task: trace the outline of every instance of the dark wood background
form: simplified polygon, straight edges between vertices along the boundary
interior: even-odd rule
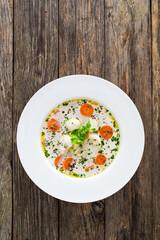
[[[7,240],[103,240],[160,240],[160,167],[159,144],[159,107],[160,53],[160,0],[0,0],[0,142],[0,240]],[[36,187],[26,174],[18,158],[16,144],[16,133],[18,120],[25,105],[35,92],[45,84],[59,77],[78,73],[95,75],[109,80],[124,90],[131,98],[136,105],[142,117],[145,129],[145,135],[146,139],[144,155],[138,170],[130,182],[120,191],[107,199],[89,204],[73,204],[58,200],[49,196]]]

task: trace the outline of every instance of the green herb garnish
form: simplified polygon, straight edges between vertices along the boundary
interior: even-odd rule
[[[82,160],[80,162],[82,165],[87,161],[89,160],[85,158],[82,158]]]
[[[97,153],[103,153],[103,150],[101,150]]]
[[[68,102],[66,102],[62,103],[63,106],[67,106],[68,104]]]
[[[46,157],[49,157],[50,155],[46,149],[45,148],[45,152],[44,152]]]
[[[101,144],[103,147],[104,145],[104,141],[102,139]]]
[[[41,132],[41,136],[44,136],[46,134],[43,132]]]
[[[111,141],[117,141],[117,138],[113,136],[111,139]]]
[[[113,156],[112,154],[111,159],[114,159],[114,155]]]
[[[118,148],[115,148],[110,151],[114,152],[112,151],[118,151]]]
[[[72,134],[73,138],[71,138],[71,143],[74,144],[79,144],[83,143],[84,140],[87,132],[91,131],[90,130],[91,125],[89,121],[86,125],[87,126],[82,126],[81,129],[76,129],[71,132],[71,136]]]

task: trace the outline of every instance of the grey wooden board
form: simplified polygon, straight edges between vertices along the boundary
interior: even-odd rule
[[[46,1],[38,0],[28,1],[12,0],[1,0],[0,5],[0,104],[1,113],[0,130],[1,135],[0,148],[0,188],[1,192],[0,199],[1,214],[0,219],[0,239],[5,240],[11,239],[30,240],[59,239],[63,240],[74,239],[95,239],[118,240],[124,239],[139,240],[160,240],[160,174],[159,135],[160,63],[160,0],[125,0],[74,0],[50,0]],[[92,74],[107,79],[122,88],[131,98],[136,105],[142,117],[145,129],[145,149],[143,158],[138,170],[130,182],[117,193],[105,200],[89,204],[73,204],[58,200],[49,196],[36,187],[26,174],[19,160],[16,145],[16,133],[19,117],[26,103],[39,88],[56,78],[72,74]]]

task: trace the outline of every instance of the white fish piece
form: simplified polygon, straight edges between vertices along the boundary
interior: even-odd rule
[[[95,129],[95,131],[98,131],[99,127],[98,121],[95,119],[90,119],[89,121],[91,125],[90,129]]]
[[[76,129],[79,129],[81,126],[81,121],[79,119],[75,118],[71,118],[67,121],[66,121],[65,125],[68,130],[68,131],[72,131]]]
[[[71,137],[68,135],[62,135],[59,140],[60,145],[67,149],[69,149],[71,146],[72,148]]]
[[[98,134],[94,133],[89,133],[88,136],[87,141],[93,145],[94,146],[99,146],[100,143],[101,145],[101,140]]]
[[[61,153],[62,155],[66,153],[67,152],[67,148],[63,147],[65,146],[59,145],[58,144],[57,149],[60,155]]]

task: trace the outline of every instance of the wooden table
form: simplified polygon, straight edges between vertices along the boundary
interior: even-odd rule
[[[0,217],[0,240],[88,240],[129,240],[160,240],[160,172],[159,139],[159,112],[160,48],[160,0],[32,0],[0,0],[0,7],[0,138],[0,188],[1,192],[0,197],[1,210]],[[105,200],[89,204],[74,204],[61,201],[49,196],[36,187],[26,174],[18,158],[16,144],[16,136],[17,124],[21,113],[26,103],[39,88],[56,78],[72,74],[91,74],[107,79],[122,88],[131,98],[136,105],[142,117],[145,129],[145,135],[146,139],[144,155],[138,170],[130,182],[117,193]]]

